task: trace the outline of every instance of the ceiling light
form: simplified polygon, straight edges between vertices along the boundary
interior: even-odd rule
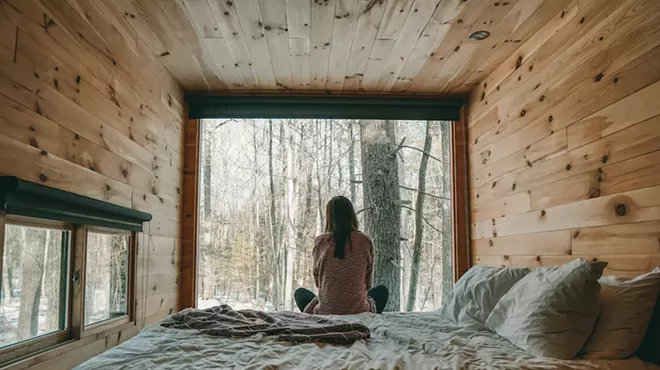
[[[468,36],[470,39],[480,41],[485,39],[489,37],[490,36],[490,32],[486,31],[475,31]]]

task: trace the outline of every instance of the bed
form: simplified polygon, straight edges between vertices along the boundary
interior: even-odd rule
[[[370,329],[371,339],[357,341],[350,345],[340,345],[309,343],[295,344],[260,335],[244,338],[224,338],[203,334],[198,331],[166,328],[158,325],[148,327],[135,337],[80,365],[77,369],[211,369],[420,369],[624,369],[629,370],[660,369],[635,357],[623,360],[608,361],[564,360],[531,356],[492,332],[470,330],[456,326],[435,313],[386,313],[381,315],[366,313],[341,317],[346,320],[364,324]]]

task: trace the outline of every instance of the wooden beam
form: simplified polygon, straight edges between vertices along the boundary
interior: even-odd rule
[[[189,262],[180,266],[180,276],[178,309],[196,307],[196,279],[198,220],[198,204],[199,196],[198,192],[200,143],[200,119],[187,119],[184,125],[184,159],[181,213],[181,231],[180,260]]]
[[[452,209],[453,223],[453,249],[454,281],[456,281],[470,268],[470,244],[469,227],[470,223],[468,189],[467,136],[466,111],[466,106],[461,111],[461,119],[452,125],[452,193],[453,205]]]

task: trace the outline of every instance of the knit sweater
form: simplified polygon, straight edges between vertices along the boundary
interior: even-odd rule
[[[364,312],[376,312],[374,299],[367,297],[367,291],[372,287],[373,279],[374,248],[371,238],[367,235],[359,231],[353,231],[350,236],[351,244],[347,242],[345,246],[345,255],[343,259],[334,258],[334,251],[335,243],[331,233],[324,234],[316,238],[313,251],[313,271],[315,283],[318,289],[318,296],[307,305],[303,312],[317,314],[333,314],[337,315],[354,314]]]

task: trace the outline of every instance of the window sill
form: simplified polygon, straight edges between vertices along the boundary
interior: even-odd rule
[[[112,327],[96,328],[94,329],[106,329],[89,333],[81,338],[77,339],[71,339],[29,354],[11,361],[0,364],[1,370],[20,370],[28,368],[37,364],[65,354],[93,343],[100,340],[106,340],[106,350],[117,345],[133,336],[139,332],[135,321],[131,321],[121,324],[117,323],[113,320]],[[115,343],[107,338],[115,334],[119,334]],[[128,331],[133,328],[135,329],[125,336],[123,331]],[[89,359],[85,357],[83,361]]]
[[[109,319],[98,322],[83,328],[82,338],[88,337],[88,336],[108,331],[115,327],[125,325],[123,324],[132,323],[128,315],[118,317]]]

